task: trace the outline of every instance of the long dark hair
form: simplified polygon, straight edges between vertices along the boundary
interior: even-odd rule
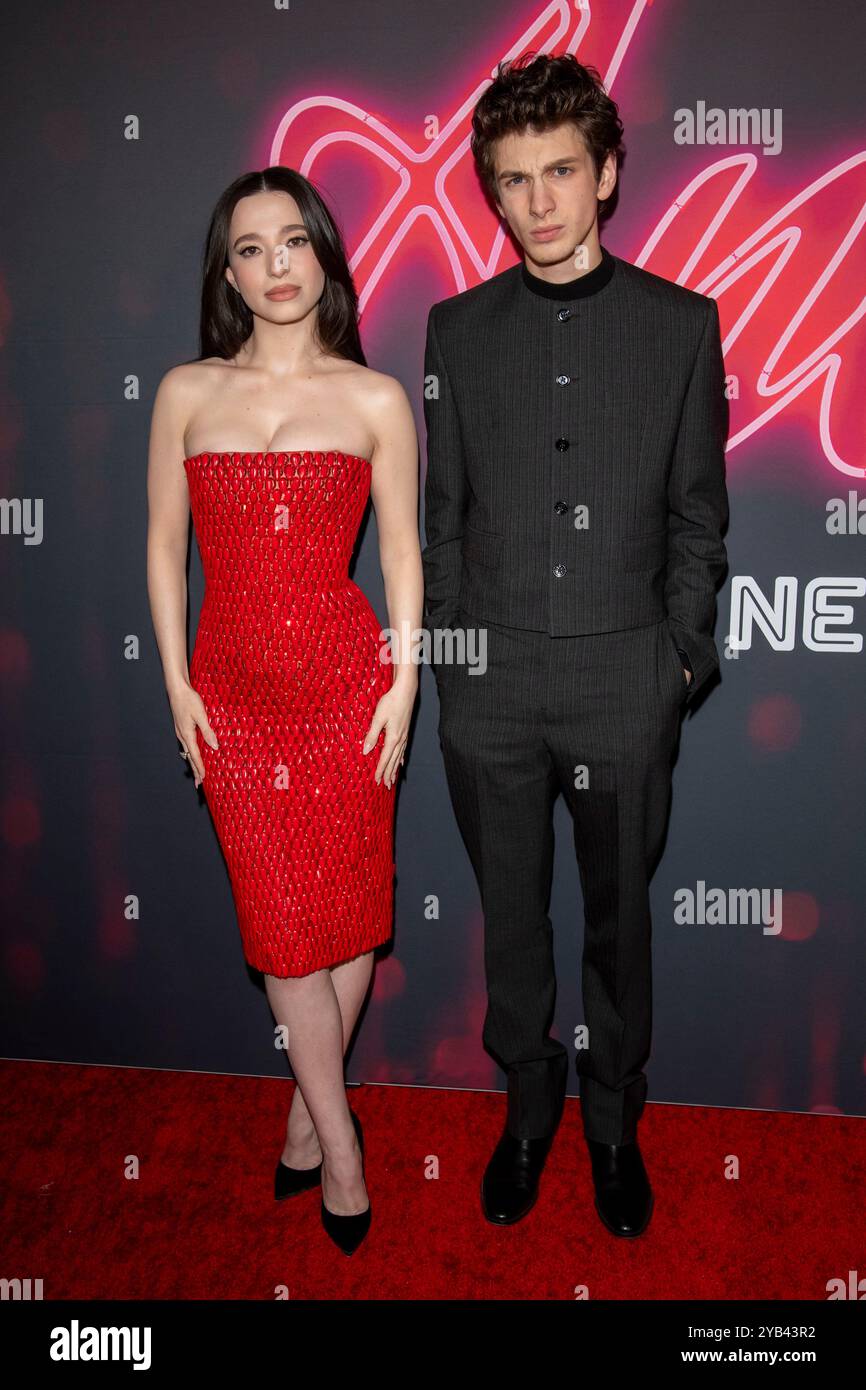
[[[212,214],[203,255],[200,333],[200,360],[211,356],[232,359],[253,331],[253,315],[239,293],[226,281],[229,229],[234,208],[241,198],[262,191],[283,191],[295,199],[314,252],[325,276],[325,287],[318,303],[316,334],[323,351],[366,365],[358,328],[356,293],[340,231],[320,194],[304,176],[291,168],[272,166],[260,171],[251,171],[237,178],[221,195]]]

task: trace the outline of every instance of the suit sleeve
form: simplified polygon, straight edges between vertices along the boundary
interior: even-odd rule
[[[718,308],[714,299],[708,299],[707,317],[683,405],[668,484],[668,548],[665,593],[668,626],[677,649],[687,655],[686,666],[694,672],[685,699],[687,704],[720,664],[717,648],[712,633],[716,607],[716,589],[726,570],[726,550],[721,535],[729,516],[725,472],[725,450],[728,426],[728,405],[724,390],[725,379]]]
[[[437,332],[435,304],[428,317],[424,370],[424,412],[427,436],[427,468],[425,486],[425,547],[422,553],[425,590],[424,606],[425,624],[428,629],[453,627],[456,622],[462,565],[462,543],[467,490],[460,422]]]

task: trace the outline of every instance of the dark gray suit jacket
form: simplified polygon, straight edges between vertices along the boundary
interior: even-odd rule
[[[427,326],[424,404],[428,458],[425,491],[425,622],[428,629],[454,627],[458,607],[482,619],[563,636],[643,626],[666,617],[672,640],[694,674],[684,699],[690,701],[720,663],[713,635],[716,588],[726,569],[726,551],[720,535],[728,520],[724,451],[729,423],[716,301],[631,265],[605,251],[606,284],[583,298],[559,300],[533,292],[522,262],[463,293],[432,305]]]

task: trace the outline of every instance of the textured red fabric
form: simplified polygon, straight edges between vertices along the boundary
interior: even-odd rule
[[[273,1170],[282,1148],[293,1085],[289,1080],[8,1061],[0,1066],[5,1104],[0,1119],[3,1192],[0,1232],[4,1277],[43,1277],[45,1299],[253,1299],[575,1299],[583,1288],[590,1299],[827,1299],[827,1281],[863,1269],[866,1133],[860,1118],[649,1104],[640,1123],[640,1143],[656,1196],[652,1222],[642,1237],[625,1241],[606,1232],[595,1212],[589,1158],[581,1136],[579,1102],[568,1099],[534,1210],[513,1228],[489,1225],[480,1211],[479,1182],[505,1118],[503,1094],[365,1085],[349,1093],[364,1126],[367,1183],[373,1214],[370,1234],[349,1261],[320,1227],[319,1189],[277,1204],[273,1198]],[[740,1177],[725,1177],[734,1156]]]
[[[228,867],[245,957],[253,967],[278,977],[299,976],[352,958],[388,940],[392,933],[394,787],[374,781],[383,738],[366,756],[361,749],[377,703],[393,682],[390,656],[371,605],[347,571],[369,493],[371,470],[368,460],[334,451],[260,453],[202,453],[184,460],[206,588],[190,668],[190,682],[201,697],[220,747],[215,751],[197,732],[205,773],[202,787]]]

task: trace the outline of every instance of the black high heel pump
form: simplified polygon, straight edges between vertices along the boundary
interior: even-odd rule
[[[321,1199],[321,1220],[325,1231],[338,1247],[348,1256],[352,1255],[360,1245],[369,1231],[371,1222],[371,1203],[363,1212],[350,1215],[341,1215],[330,1211]],[[360,1121],[352,1113],[355,1126],[362,1157],[362,1174],[364,1170],[364,1142]]]
[[[277,1201],[312,1189],[320,1185],[322,1165],[321,1161],[311,1169],[306,1170],[296,1169],[287,1165],[280,1159],[277,1164],[275,1172],[274,1195]],[[350,1110],[355,1131],[363,1154],[363,1138],[360,1121],[355,1112]]]

